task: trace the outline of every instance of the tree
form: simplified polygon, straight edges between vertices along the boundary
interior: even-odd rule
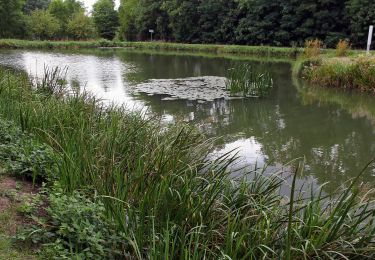
[[[68,24],[67,31],[68,29],[69,36],[70,36],[74,39],[79,40],[83,40],[87,39],[94,38],[96,32],[94,23],[92,19],[84,14],[84,12],[78,12],[72,19]]]
[[[134,40],[136,39],[137,31],[135,23],[135,21],[139,7],[139,0],[121,0],[120,5],[119,11],[120,31],[120,37],[123,39],[130,40]]]
[[[30,15],[32,11],[37,10],[43,10],[47,9],[50,3],[50,0],[26,0],[25,4],[23,8],[23,12],[28,15]]]
[[[28,24],[28,29],[33,35],[35,37],[43,40],[52,38],[56,36],[60,28],[60,25],[58,20],[54,17],[47,11],[43,10],[36,10],[31,13]]]
[[[347,17],[349,21],[349,25],[351,34],[351,40],[355,46],[365,47],[367,42],[367,37],[369,25],[375,25],[375,2],[372,0],[350,0],[347,2],[346,11]]]
[[[231,7],[233,5],[233,1],[223,0],[205,0],[207,1],[202,1],[198,7],[198,11],[200,15],[199,20],[199,28],[201,28],[200,41],[204,43],[213,43],[224,42],[225,37],[222,30],[224,22],[227,22],[226,18],[230,15]]]
[[[235,31],[236,33],[236,41],[243,44],[247,44],[258,45],[262,44],[277,45],[281,45],[277,38],[277,31],[280,26],[281,12],[280,0],[242,0],[239,5],[239,7],[244,15],[239,19],[239,23]]]
[[[58,19],[61,26],[61,28],[59,34],[60,37],[63,37],[67,35],[67,26],[69,22],[75,15],[79,13],[84,12],[84,9],[82,3],[78,1],[74,0],[52,0],[48,8],[48,10],[54,17]]]
[[[25,21],[24,16],[22,12],[22,8],[24,4],[24,0],[0,0],[0,38],[11,37],[20,37],[24,36],[25,32]]]
[[[186,42],[190,43],[199,42],[200,27],[198,27],[199,19],[199,14],[197,9],[201,0],[189,0],[191,1],[183,0],[166,0],[163,6],[167,12],[169,16],[170,26],[172,33],[174,39],[178,42]]]
[[[166,11],[162,9],[163,0],[140,0],[139,2],[137,15],[135,21],[136,28],[138,33],[136,37],[140,40],[150,39],[150,35],[149,30],[151,29],[155,30],[155,38],[167,40],[170,36],[169,24],[168,15]]]
[[[119,25],[118,14],[116,10],[115,11],[115,6],[113,0],[98,0],[93,7],[93,13],[92,13],[95,24],[98,29],[99,35],[103,38],[111,40],[115,37]]]

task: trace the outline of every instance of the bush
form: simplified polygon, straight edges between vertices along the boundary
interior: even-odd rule
[[[336,48],[336,56],[341,57],[346,56],[348,51],[349,49],[350,51],[350,45],[348,41],[344,40],[340,40],[337,45]]]
[[[45,144],[41,144],[34,139],[33,136],[22,132],[20,129],[15,127],[12,123],[0,119],[0,161],[8,174],[12,174],[21,177],[31,178],[34,180],[44,180],[53,178],[56,171],[57,162],[57,158],[52,149]]]
[[[26,211],[34,224],[23,230],[17,237],[21,240],[30,240],[35,243],[42,245],[41,255],[47,259],[119,259],[124,256],[125,244],[126,239],[116,232],[114,227],[105,213],[106,211],[103,203],[96,199],[90,199],[81,193],[76,191],[69,195],[63,193],[57,182],[53,188],[48,191],[49,195],[44,197],[35,203],[31,204],[31,208]],[[46,205],[48,205],[45,213],[41,214],[40,208]]]
[[[316,57],[320,55],[322,46],[323,46],[323,42],[318,39],[313,39],[315,40],[307,40],[305,43],[304,55],[308,58]]]
[[[32,33],[35,38],[42,39],[42,40],[49,39],[56,37],[56,36],[59,31],[61,27],[59,21],[54,17],[47,11],[41,10],[37,10],[32,12],[31,16],[29,17],[28,26],[28,30]]]
[[[78,12],[72,19],[68,24],[68,28],[67,29],[69,34],[73,39],[78,40],[85,40],[95,38],[97,33],[96,34],[96,29],[93,21],[91,17],[86,16],[83,12]]]

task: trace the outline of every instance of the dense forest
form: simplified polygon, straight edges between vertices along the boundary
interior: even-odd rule
[[[150,40],[149,28],[155,30],[155,39],[167,41],[195,43],[212,43],[262,45],[287,46],[302,45],[307,38],[319,38],[329,47],[333,46],[341,39],[348,39],[354,46],[363,47],[366,42],[366,38],[369,24],[375,23],[375,1],[371,0],[232,0],[121,0],[119,11],[115,10],[114,0],[98,0],[94,6],[91,15],[85,12],[82,3],[76,0],[0,0],[0,37],[32,38],[45,39],[60,39],[64,38],[83,39],[99,37],[109,39],[115,38],[122,40]]]

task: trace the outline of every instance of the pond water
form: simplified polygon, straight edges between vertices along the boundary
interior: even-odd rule
[[[133,109],[145,108],[172,123],[178,120],[188,121],[198,126],[210,137],[222,136],[216,145],[216,152],[221,153],[236,149],[241,158],[240,165],[248,164],[261,166],[269,164],[271,168],[279,167],[293,159],[304,157],[306,161],[304,174],[300,181],[308,181],[320,185],[327,182],[326,190],[333,190],[349,179],[355,177],[361,170],[375,155],[375,97],[308,86],[291,76],[291,61],[262,61],[241,57],[223,57],[212,55],[189,55],[178,53],[167,53],[144,52],[133,50],[103,50],[68,51],[67,52],[15,50],[0,51],[0,65],[9,66],[27,71],[31,75],[43,75],[44,66],[52,67],[57,66],[68,67],[67,78],[78,82],[88,90],[107,101],[125,105]],[[275,86],[270,96],[264,99],[243,99],[235,100],[221,99],[205,102],[194,100],[170,100],[167,95],[141,93],[135,89],[137,85],[152,81],[210,76],[217,77],[226,77],[228,69],[241,62],[250,63],[254,66],[260,66],[271,73]],[[371,166],[362,180],[372,187],[375,182],[375,164]]]

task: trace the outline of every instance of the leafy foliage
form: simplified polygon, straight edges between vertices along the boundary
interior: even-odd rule
[[[34,224],[25,229],[17,236],[19,240],[32,240],[34,243],[43,244],[41,255],[47,259],[55,258],[64,259],[117,259],[124,255],[125,243],[126,239],[114,229],[116,228],[107,217],[104,205],[98,199],[94,200],[76,191],[69,195],[65,194],[61,188],[56,184],[46,195],[33,203],[30,208],[26,211],[32,219]],[[40,208],[48,204],[45,214],[40,214]]]
[[[0,0],[0,38],[19,37],[25,34],[24,28],[25,24],[24,16],[22,10],[23,5],[25,0]]]
[[[347,20],[349,21],[350,35],[350,40],[355,46],[365,48],[367,43],[366,38],[367,40],[368,29],[369,25],[374,25],[375,19],[375,2],[371,0],[348,0],[346,6]]]
[[[68,24],[67,31],[72,38],[77,40],[81,40],[90,39],[95,37],[96,31],[94,23],[91,17],[86,16],[83,12],[79,12],[70,20]]]
[[[67,36],[68,32],[67,33],[69,21],[73,19],[77,14],[84,12],[84,10],[81,2],[79,2],[76,0],[52,0],[48,8],[49,13],[51,13],[55,18],[59,20],[59,23],[61,27],[59,34],[60,37]]]
[[[16,175],[20,177],[26,177],[35,180],[53,179],[55,177],[56,163],[57,158],[51,148],[44,144],[41,144],[34,139],[33,136],[26,134],[9,122],[0,119],[0,161],[5,168],[7,173]]]
[[[370,0],[307,0],[303,1],[291,0],[183,0],[121,0],[120,8],[116,12],[113,0],[98,0],[93,7],[93,17],[100,37],[111,40],[116,36],[120,39],[145,41],[149,39],[149,29],[153,29],[157,40],[191,43],[213,43],[255,45],[290,46],[303,46],[305,40],[320,39],[326,46],[334,48],[341,39],[347,39],[356,47],[365,47],[365,43],[369,25],[375,21],[375,3]],[[34,10],[46,10],[59,21],[60,31],[53,37],[64,38],[69,37],[68,26],[69,22],[80,13],[85,12],[82,3],[77,0],[0,0],[0,37],[29,37],[25,21],[25,16],[29,16]]]
[[[26,15],[30,15],[33,11],[40,10],[46,10],[48,7],[51,1],[52,0],[26,0],[25,4],[23,7],[23,11]]]
[[[119,23],[118,18],[118,14],[115,10],[114,8],[114,4],[113,0],[99,0],[94,4],[93,9],[93,13],[92,13],[95,24],[98,29],[100,37],[110,40],[111,40],[115,37]]]
[[[28,22],[28,29],[32,34],[35,38],[46,40],[44,39],[50,39],[54,37],[60,29],[60,25],[58,20],[52,16],[49,12],[41,10],[37,10],[32,12]]]
[[[193,43],[221,43],[257,45],[265,44],[276,46],[291,46],[296,45],[303,46],[305,40],[317,38],[323,41],[328,47],[335,47],[340,39],[348,38],[357,44],[365,40],[364,34],[370,24],[374,19],[373,8],[366,8],[374,4],[369,0],[367,5],[361,1],[355,0],[342,1],[338,0],[308,0],[304,1],[288,0],[207,0],[203,1],[173,0],[160,0],[154,1],[142,0],[138,1],[132,0],[122,0],[120,10],[121,32],[123,37],[129,40],[147,40],[145,32],[149,29],[156,29],[156,39]]]

